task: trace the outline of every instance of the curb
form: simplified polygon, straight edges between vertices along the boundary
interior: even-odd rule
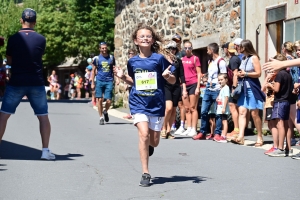
[[[124,119],[123,116],[129,113],[122,112],[116,109],[109,109],[108,112],[108,114],[112,116],[123,120],[128,121],[133,123],[133,120],[128,119]],[[242,146],[243,146],[255,148],[259,149],[268,150],[272,147],[272,144],[264,144],[263,146],[259,147],[254,147],[254,143],[255,145],[256,141],[249,140],[245,140],[244,145],[239,145]],[[293,149],[293,153],[294,155],[300,153],[300,149],[295,148],[291,148]],[[93,106],[93,109],[97,111],[98,111],[98,108],[95,106]]]

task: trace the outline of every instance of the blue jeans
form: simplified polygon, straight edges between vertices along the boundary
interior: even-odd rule
[[[24,96],[27,96],[31,106],[34,111],[35,115],[47,115],[48,113],[48,108],[46,95],[45,86],[13,86],[7,85],[1,107],[1,112],[8,114],[14,114],[16,110],[16,109]]]
[[[220,91],[212,91],[208,89],[206,89],[205,93],[202,100],[201,118],[201,124],[200,133],[204,134],[204,136],[207,132],[209,124],[208,112],[213,102],[215,102],[218,96]],[[217,129],[216,130],[217,132]]]

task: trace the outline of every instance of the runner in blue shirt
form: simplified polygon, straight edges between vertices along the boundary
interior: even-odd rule
[[[162,41],[160,37],[156,34],[152,28],[144,24],[139,24],[138,28],[134,32],[132,38],[134,43],[138,48],[139,55],[136,56],[130,59],[127,66],[128,70],[128,75],[124,75],[122,70],[119,68],[114,68],[114,74],[120,78],[128,84],[132,86],[129,99],[130,110],[134,117],[134,125],[137,127],[139,135],[139,150],[143,173],[140,185],[144,187],[150,186],[150,181],[151,177],[148,168],[149,156],[153,155],[154,147],[158,147],[160,136],[160,132],[164,121],[165,107],[164,88],[166,80],[173,85],[176,80],[175,76],[172,73],[174,68],[170,64],[160,52],[160,47],[158,43]],[[175,55],[167,55],[171,57]]]

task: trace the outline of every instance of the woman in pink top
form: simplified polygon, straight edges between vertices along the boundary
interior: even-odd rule
[[[187,55],[182,58],[182,61],[184,69],[184,74],[186,82],[186,89],[188,94],[188,98],[183,98],[183,103],[185,107],[186,111],[187,130],[182,133],[181,135],[193,136],[197,135],[196,126],[197,126],[198,116],[197,107],[200,91],[201,70],[201,66],[200,61],[198,57],[192,54],[192,44],[189,40],[184,43],[184,49]]]

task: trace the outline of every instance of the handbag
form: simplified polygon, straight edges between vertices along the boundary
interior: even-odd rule
[[[238,100],[240,96],[243,91],[244,81],[244,77],[242,80],[237,86],[234,90],[231,95],[233,99]],[[246,72],[246,68],[249,58],[251,57],[248,57],[248,58],[245,65],[245,70]]]
[[[233,99],[238,100],[243,90],[243,79],[242,82],[238,84],[236,88],[234,90],[231,95]]]

